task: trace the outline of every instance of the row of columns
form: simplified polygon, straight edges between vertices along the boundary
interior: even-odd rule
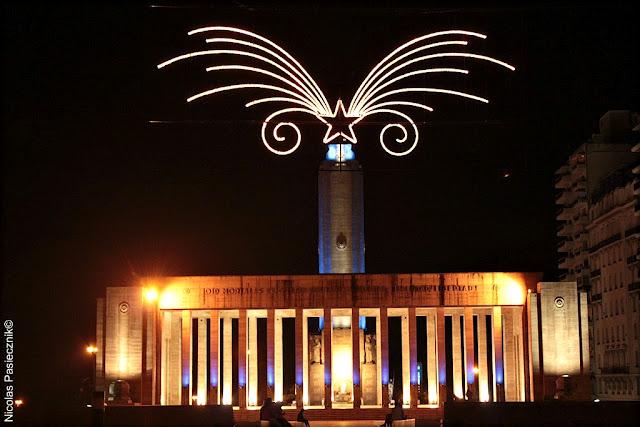
[[[143,396],[149,396],[148,402],[158,404],[175,404],[175,379],[171,380],[170,364],[176,361],[175,346],[179,340],[180,378],[180,400],[181,405],[198,404],[230,404],[232,392],[232,341],[231,330],[232,318],[238,318],[238,343],[246,343],[248,350],[241,344],[237,353],[239,377],[238,403],[240,408],[257,405],[262,402],[247,401],[251,369],[257,369],[257,344],[255,339],[247,340],[247,325],[256,332],[257,317],[247,317],[247,309],[221,311],[215,310],[196,311],[180,310],[180,316],[172,316],[170,311],[164,311],[154,316],[156,327],[147,332],[147,340],[156,340],[147,353],[157,354],[155,362],[144,359],[143,366],[152,366],[157,373],[143,381]],[[429,384],[429,404],[442,403],[447,397],[446,387],[445,316],[452,315],[452,336],[453,390],[448,391],[463,399],[469,384],[478,381],[479,400],[488,400],[489,387],[495,400],[504,400],[505,362],[503,354],[502,308],[439,308],[417,309],[412,307],[407,309],[379,309],[378,321],[380,357],[381,406],[388,407],[389,359],[388,316],[400,311],[404,312],[402,345],[404,358],[403,369],[405,402],[411,407],[418,407],[416,316],[427,316],[427,373]],[[276,337],[282,335],[281,326],[277,329],[274,308],[266,311],[267,327],[267,395],[273,398],[282,395],[282,380],[276,380],[282,373],[282,357],[275,356]],[[295,367],[296,403],[298,407],[303,407],[305,382],[304,353],[307,346],[303,345],[305,316],[302,309],[293,309],[295,320]],[[362,394],[361,385],[359,332],[358,328],[360,312],[355,308],[351,311],[353,390],[353,408],[359,408]],[[332,376],[332,308],[326,308],[322,311],[325,321],[323,332],[324,344],[324,377],[329,380]],[[508,357],[510,375],[515,376],[516,391],[510,395],[510,400],[524,400],[524,386],[523,354]],[[520,306],[513,313],[505,309],[510,321],[509,330],[516,338],[512,346],[522,351],[522,327]],[[486,325],[483,314],[492,314],[493,382],[489,384],[487,357]],[[197,318],[198,345],[197,350],[198,378],[191,378],[192,366],[192,318]],[[333,394],[331,381],[325,380],[324,398],[325,408],[330,408]],[[222,317],[224,323],[224,353],[219,355],[219,321]],[[475,360],[473,316],[478,315],[477,337],[479,360]],[[218,359],[223,360],[224,390],[218,390]],[[206,344],[207,318],[209,319],[209,349]],[[459,345],[462,333],[464,337],[464,349]],[[207,351],[209,356],[209,372],[207,376]],[[459,324],[461,315],[464,319],[463,327]]]

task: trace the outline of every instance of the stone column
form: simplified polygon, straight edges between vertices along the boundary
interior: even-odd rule
[[[495,400],[501,402],[505,401],[504,388],[504,363],[502,346],[503,348],[502,329],[502,320],[501,307],[497,306],[493,308],[493,331],[494,355],[495,359],[494,364],[494,368]]]
[[[162,383],[163,379],[162,372],[162,339],[163,335],[162,326],[163,322],[162,321],[163,312],[159,310],[158,306],[156,304],[154,317],[155,327],[155,351],[154,378],[154,404],[158,405],[162,404],[161,399],[162,391]]]
[[[308,328],[308,316],[304,314],[301,309],[302,314],[302,357],[303,379],[303,388],[302,392],[303,400],[303,406],[309,404],[310,400],[309,391],[311,383],[309,376],[309,347],[308,343],[309,339]]]
[[[247,313],[246,309],[239,309],[238,330],[238,387],[239,385],[238,397],[239,407],[242,409],[246,408],[247,388],[246,386],[247,382],[247,329]]]
[[[486,312],[483,310],[478,313],[478,364],[479,372],[478,376],[479,388],[479,397],[480,401],[489,401],[489,393],[488,374],[487,353],[486,328]]]
[[[155,305],[147,301],[143,301],[142,314],[142,342],[141,385],[140,402],[144,405],[149,405],[153,404],[153,371],[155,355],[155,323],[154,319],[155,309]],[[93,355],[97,358],[98,354]]]
[[[210,315],[209,348],[209,380],[207,404],[218,404],[218,383],[219,379],[218,366],[218,360],[219,348],[218,343],[219,325],[218,310],[212,310]]]
[[[274,398],[274,385],[275,381],[274,362],[274,346],[275,324],[275,313],[273,309],[269,309],[267,312],[267,383],[268,387],[267,392],[267,397]]]
[[[353,402],[354,408],[360,408],[361,404],[361,391],[360,364],[360,341],[359,308],[353,308],[352,311],[351,325],[352,341],[352,362],[353,366],[352,370],[353,374],[352,376],[353,388]]]
[[[505,401],[518,401],[519,383],[518,364],[516,347],[517,343],[517,337],[514,328],[514,318],[513,307],[502,307],[503,327],[503,385]],[[497,383],[497,388],[500,386]]]
[[[181,392],[181,405],[191,405],[191,335],[192,331],[191,324],[191,312],[188,310],[183,310],[181,317],[182,325],[181,332],[181,376],[182,385]]]
[[[223,360],[223,369],[222,376],[223,374],[222,405],[232,405],[233,396],[233,352],[232,348],[233,344],[232,335],[232,318],[227,314],[223,319],[223,336],[222,338],[224,346],[224,351],[221,356]]]
[[[462,331],[460,327],[460,315],[456,313],[451,316],[452,320],[452,358],[453,370],[452,368],[453,376],[453,394],[460,399],[464,399],[464,387],[462,382],[463,374],[462,370],[463,354],[460,342],[461,344]]]
[[[410,405],[413,409],[417,407],[417,346],[416,321],[416,311],[415,307],[410,307],[408,310],[408,327],[410,367]]]
[[[427,319],[427,367],[428,389],[428,396],[429,404],[437,404],[438,402],[439,385],[438,378],[438,349],[437,334],[435,310],[430,310]]]
[[[439,396],[439,404],[442,406],[447,399],[448,390],[446,388],[446,363],[445,340],[445,324],[444,307],[437,307],[437,314],[436,324],[437,342],[438,372]]]
[[[197,368],[198,378],[193,380],[197,383],[196,391],[197,403],[204,405],[207,401],[207,388],[208,390],[207,380],[207,317],[199,317],[197,324],[197,334],[198,338],[197,355]]]
[[[402,350],[402,375],[403,381],[402,400],[402,404],[404,407],[405,402],[410,402],[411,394],[411,379],[410,370],[411,372],[410,357],[409,330],[408,321],[408,310],[404,309],[401,318]]]
[[[161,321],[163,324],[162,328],[161,365],[161,405],[181,405],[182,379],[182,314],[178,311],[167,310],[162,312]]]
[[[538,308],[538,299],[536,293],[528,293],[527,298],[528,341],[529,349],[529,401],[535,401],[542,400],[544,395],[541,367],[542,368],[540,348],[540,342]]]
[[[524,343],[523,320],[523,307],[513,307],[513,317],[512,319],[514,332],[515,350],[515,355],[517,368],[516,375],[518,375],[517,400],[520,401],[525,401],[526,397],[525,365],[524,353],[525,351]]]
[[[258,381],[258,360],[257,337],[257,317],[251,314],[248,318],[248,327],[247,331],[248,339],[248,351],[247,382],[248,406],[254,406],[258,405],[257,399]]]
[[[324,401],[325,408],[332,408],[332,400],[333,394],[331,376],[332,378],[332,350],[331,341],[332,325],[331,308],[324,308],[324,328],[323,332],[324,344],[324,365],[325,403]]]
[[[381,360],[378,362],[381,364],[382,396],[382,407],[386,409],[389,405],[388,387],[389,377],[388,341],[388,316],[386,307],[380,308],[380,326],[379,324],[380,334]]]
[[[277,311],[275,312],[274,331],[274,401],[281,401],[283,398],[283,353],[282,330],[282,313]]]
[[[295,314],[295,373],[296,395],[296,405],[298,409],[303,408],[303,402],[304,388],[306,385],[303,380],[304,376],[304,372],[303,365],[304,361],[303,352],[304,348],[303,343],[304,343],[303,324],[303,314],[302,309],[296,307]]]
[[[468,388],[477,387],[476,382],[476,375],[474,371],[477,361],[474,360],[474,338],[473,321],[474,317],[472,308],[464,308],[464,320],[465,352],[464,350],[465,357],[466,381],[467,383],[465,391],[464,389],[465,395]]]

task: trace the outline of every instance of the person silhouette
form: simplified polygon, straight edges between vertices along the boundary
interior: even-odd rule
[[[301,409],[297,416],[297,421],[300,422],[305,423],[303,424],[307,427],[310,427],[309,421],[306,418],[304,414],[304,409]]]
[[[260,409],[260,420],[269,421],[275,418],[276,414],[275,407],[272,398],[268,397],[264,401],[262,406]]]

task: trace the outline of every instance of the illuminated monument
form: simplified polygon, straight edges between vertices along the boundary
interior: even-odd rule
[[[580,379],[589,371],[586,294],[577,291],[576,282],[544,283],[538,273],[503,272],[403,274],[364,274],[362,174],[352,149],[357,140],[353,126],[369,115],[382,114],[402,119],[383,126],[379,143],[391,156],[411,153],[418,141],[418,130],[409,115],[391,107],[432,109],[425,105],[393,98],[411,92],[444,93],[487,102],[483,97],[437,88],[388,88],[402,79],[433,72],[468,73],[456,68],[428,68],[410,71],[407,67],[437,58],[460,57],[484,60],[514,69],[509,65],[485,56],[458,52],[437,52],[438,47],[468,44],[463,40],[441,40],[448,36],[484,38],[481,34],[455,30],[429,34],[405,43],[377,64],[360,86],[346,110],[339,100],[333,112],[321,91],[296,60],[271,41],[253,33],[229,27],[205,27],[189,34],[231,33],[243,38],[207,38],[208,43],[227,43],[241,48],[197,51],[163,62],[159,68],[184,59],[213,55],[249,57],[269,65],[271,69],[235,64],[208,67],[207,71],[244,70],[283,82],[287,87],[253,83],[214,88],[189,97],[189,101],[221,91],[250,88],[270,90],[288,95],[250,101],[247,106],[270,102],[283,102],[297,105],[272,112],[262,124],[262,141],[271,152],[286,156],[301,144],[301,132],[295,122],[275,120],[283,114],[312,114],[328,127],[323,141],[329,150],[319,169],[319,271],[316,275],[149,277],[121,287],[108,287],[97,305],[96,386],[111,403],[115,380],[128,381],[134,402],[157,405],[234,405],[236,420],[257,420],[259,406],[267,396],[295,408],[307,408],[309,419],[383,419],[390,405],[402,404],[410,417],[425,418],[439,415],[444,401],[455,398],[479,401],[528,401],[552,398],[564,377]],[[383,140],[390,128],[403,135],[395,140],[398,150]],[[282,128],[296,140],[288,146]],[[423,56],[425,49],[437,51]]]
[[[326,158],[321,164],[318,176],[318,237],[319,273],[365,273],[365,257],[363,191],[363,178],[361,166],[355,159],[351,144],[330,144]]]

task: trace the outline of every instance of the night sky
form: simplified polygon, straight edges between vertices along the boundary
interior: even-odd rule
[[[640,89],[638,9],[627,6],[584,6],[570,2],[552,6],[480,7],[459,3],[449,7],[424,8],[411,4],[377,8],[292,5],[258,6],[250,0],[224,6],[165,7],[61,4],[3,4],[3,318],[15,321],[17,391],[33,409],[76,404],[81,379],[91,375],[92,361],[83,350],[95,338],[95,301],[110,286],[125,285],[144,275],[293,274],[317,273],[317,167],[323,156],[323,126],[302,124],[303,143],[293,155],[279,158],[268,152],[259,140],[260,125],[269,108],[245,109],[244,103],[260,94],[235,92],[187,105],[186,97],[220,84],[240,81],[233,73],[209,75],[202,69],[216,60],[193,60],[157,71],[157,63],[203,46],[200,38],[186,36],[188,30],[211,24],[232,25],[258,32],[279,43],[301,62],[320,85],[333,107],[338,96],[347,101],[371,67],[391,50],[415,36],[455,27],[488,34],[488,40],[474,40],[469,49],[515,64],[516,72],[468,60],[447,63],[471,67],[471,76],[437,82],[491,99],[490,105],[433,94],[426,102],[438,108],[432,113],[413,112],[421,127],[418,148],[406,158],[390,158],[377,143],[381,124],[357,126],[357,157],[365,169],[366,272],[543,271],[548,281],[557,278],[553,174],[571,152],[597,130],[598,118],[609,109],[638,109]]]

